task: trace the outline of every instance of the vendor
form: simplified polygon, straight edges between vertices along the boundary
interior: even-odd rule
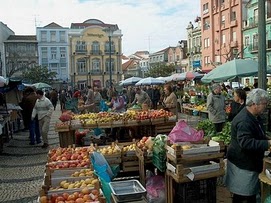
[[[140,105],[144,104],[148,105],[150,108],[151,104],[151,100],[149,96],[145,91],[141,90],[141,88],[140,87],[136,87],[135,92],[136,93],[135,96],[134,100],[131,104],[131,105],[138,104]]]
[[[116,92],[112,92],[111,97],[112,95],[112,98],[110,104],[107,106],[111,107],[112,111],[120,113],[127,111],[125,109],[125,103],[123,97],[117,94],[119,93]]]
[[[172,87],[169,85],[165,85],[164,88],[165,98],[164,96],[163,103],[162,102],[164,109],[169,111],[175,114],[176,114],[177,101],[177,97],[173,91]]]

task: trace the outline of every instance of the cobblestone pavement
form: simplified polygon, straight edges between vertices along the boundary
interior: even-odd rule
[[[55,147],[59,146],[59,142],[58,135],[54,130],[54,126],[59,117],[61,113],[58,105],[56,110],[54,111],[51,119],[50,128],[48,135],[50,145],[49,149],[42,149],[41,146],[42,144],[31,146],[33,145],[29,145],[29,132],[20,132],[14,133],[13,138],[7,143],[5,143],[3,152],[0,156],[0,202],[5,203],[32,203],[36,202],[40,190],[43,183],[44,173],[48,150]]]
[[[13,139],[8,142],[10,143],[5,143],[4,149],[2,154],[0,154],[0,203],[36,203],[39,191],[43,183],[44,173],[47,157],[48,149],[41,149],[41,144],[33,146],[29,144],[29,132],[18,132],[13,135]],[[50,149],[59,146],[58,134],[54,130],[54,126],[61,113],[58,104],[56,111],[55,110],[51,119],[49,135],[49,139]],[[225,203],[230,202],[230,193],[222,186],[217,187],[217,202]],[[198,121],[198,118],[184,115],[185,114],[180,114],[178,119],[188,119],[188,124],[191,126],[195,126]]]

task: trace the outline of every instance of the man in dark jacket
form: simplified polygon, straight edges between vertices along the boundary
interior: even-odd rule
[[[33,109],[38,98],[36,94],[34,89],[32,87],[28,87],[25,91],[25,92],[28,96],[24,99],[23,107],[22,107],[26,115],[25,115],[28,121],[30,137],[30,145],[34,145],[36,142],[37,144],[41,143],[40,132],[39,127],[39,123],[37,117],[34,118],[36,119],[31,120],[31,117]]]
[[[233,119],[231,129],[231,142],[228,149],[227,156],[227,167],[226,180],[225,182],[227,187],[233,194],[233,203],[250,202],[256,202],[256,196],[259,192],[259,181],[258,177],[263,168],[263,162],[264,152],[270,148],[271,141],[266,137],[260,116],[266,109],[268,101],[268,94],[265,90],[259,89],[254,89],[248,94],[246,102],[246,107],[241,110]]]

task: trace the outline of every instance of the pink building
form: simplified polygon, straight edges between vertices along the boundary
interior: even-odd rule
[[[202,35],[202,71],[209,71],[219,65],[235,58],[242,58],[243,41],[242,38],[242,0],[201,0],[201,9],[202,29],[201,27]]]

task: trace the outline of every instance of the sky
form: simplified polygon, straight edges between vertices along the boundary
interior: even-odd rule
[[[88,19],[97,19],[107,24],[117,24],[123,35],[122,40],[122,51],[124,55],[129,55],[139,51],[148,51],[151,53],[157,52],[170,46],[176,46],[179,41],[187,38],[186,28],[190,21],[194,23],[195,18],[200,15],[200,0],[0,0],[0,20],[18,35],[36,35],[36,27],[43,27],[53,22],[58,24],[63,27],[70,27],[71,23],[81,23]]]

